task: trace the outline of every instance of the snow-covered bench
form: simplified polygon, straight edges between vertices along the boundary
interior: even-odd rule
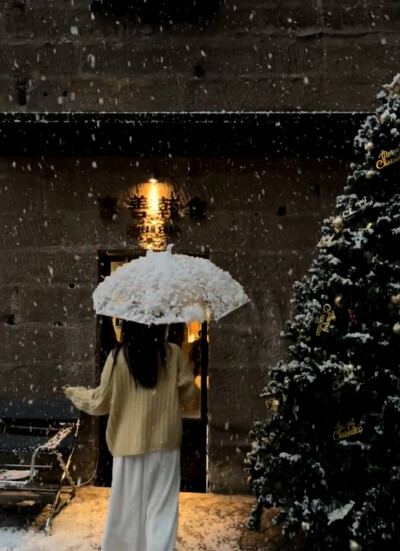
[[[72,457],[75,449],[81,414],[65,399],[49,401],[35,400],[0,399],[0,504],[36,503],[51,504],[44,527],[47,534],[50,530],[52,519],[63,503],[60,498],[63,490],[67,491],[71,499],[75,492],[75,484],[69,470]]]

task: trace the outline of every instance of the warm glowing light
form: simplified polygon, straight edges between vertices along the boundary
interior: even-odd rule
[[[198,339],[199,337],[199,333],[201,330],[201,323],[196,321],[193,321],[188,324],[188,342],[191,343]]]
[[[160,198],[159,187],[156,180],[148,180],[151,184],[148,195],[148,214],[149,216],[153,215],[157,215],[159,212],[160,202]]]
[[[171,184],[159,181],[154,178],[150,178],[147,182],[136,185],[131,191],[130,196],[135,197],[140,206],[141,213],[140,220],[140,231],[139,244],[144,249],[161,250],[165,250],[166,246],[166,228],[171,218],[171,197],[173,197],[173,188]]]

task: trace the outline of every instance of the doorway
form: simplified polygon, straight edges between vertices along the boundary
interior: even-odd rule
[[[188,325],[183,323],[169,326],[168,340],[178,345],[181,349],[194,373],[196,384],[200,390],[200,398],[186,405],[182,410],[183,428],[181,451],[181,491],[194,492],[207,492],[207,419],[208,363],[208,324],[193,322]],[[100,372],[109,353],[114,347],[120,336],[120,323],[118,319],[112,319],[105,316],[98,316],[98,350],[97,359]],[[107,416],[101,416],[99,423],[99,456],[97,474],[97,486],[111,486],[112,472],[112,458],[107,448],[105,437]],[[141,252],[125,251],[99,251],[99,281],[114,272],[118,267],[140,256]]]

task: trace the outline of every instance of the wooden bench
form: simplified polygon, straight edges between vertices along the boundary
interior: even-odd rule
[[[61,502],[61,493],[68,493],[70,500],[75,494],[75,484],[69,470],[76,443],[80,422],[80,413],[67,399],[51,400],[34,400],[0,399],[0,504],[5,505],[27,503],[38,503],[50,505],[44,528],[46,533],[49,533],[54,516],[65,502]]]

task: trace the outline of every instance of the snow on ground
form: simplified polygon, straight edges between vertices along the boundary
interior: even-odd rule
[[[89,486],[79,488],[75,497],[54,519],[51,534],[47,536],[32,526],[27,529],[12,527],[12,520],[8,523],[3,521],[0,530],[0,551],[92,551],[101,549],[101,540],[106,514],[109,495],[109,489]],[[239,551],[239,538],[244,532],[246,522],[255,499],[250,496],[227,496],[208,494],[180,493],[180,515],[177,542],[175,551]]]

